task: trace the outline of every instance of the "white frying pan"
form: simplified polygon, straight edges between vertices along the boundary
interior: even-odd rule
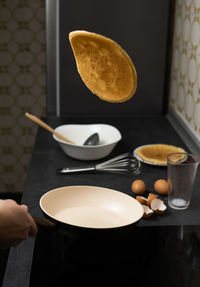
[[[77,235],[82,237],[83,234],[89,237],[95,235],[100,236],[109,234],[110,235],[124,231],[127,231],[141,219],[143,215],[143,209],[140,203],[132,197],[116,190],[94,186],[67,186],[52,190],[43,195],[40,200],[40,206],[45,215],[52,221],[56,223],[67,235],[72,235],[73,237]]]

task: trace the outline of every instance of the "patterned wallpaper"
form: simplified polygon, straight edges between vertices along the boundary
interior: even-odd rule
[[[27,111],[39,116],[45,115],[46,98],[45,67],[45,0],[0,0],[0,192],[22,192],[35,138],[37,127],[28,119],[23,114]]]
[[[200,0],[176,0],[175,20],[173,46],[173,53],[171,74],[170,97],[169,106],[187,126],[197,140],[197,142],[200,142]]]

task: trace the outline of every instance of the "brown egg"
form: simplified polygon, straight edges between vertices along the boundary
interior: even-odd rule
[[[160,180],[155,181],[154,186],[154,190],[158,193],[163,195],[167,195],[168,193],[168,183],[167,181],[163,179],[158,179]]]
[[[145,185],[144,181],[138,179],[138,180],[133,181],[131,187],[131,188],[133,192],[133,193],[137,194],[141,194],[140,195],[144,193],[146,189],[146,185]]]

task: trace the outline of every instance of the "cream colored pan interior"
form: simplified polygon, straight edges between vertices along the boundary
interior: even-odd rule
[[[40,206],[44,213],[45,213],[51,218],[63,223],[81,227],[94,228],[112,228],[124,226],[137,222],[143,215],[143,209],[140,203],[138,202],[132,197],[116,190],[94,186],[67,186],[52,190],[43,195],[40,200]]]

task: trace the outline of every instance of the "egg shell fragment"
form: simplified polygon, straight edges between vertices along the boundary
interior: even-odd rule
[[[156,198],[152,200],[150,206],[153,212],[157,214],[161,214],[165,212],[167,208],[163,201],[160,199]]]
[[[143,206],[143,204],[146,205],[147,205],[147,198],[146,198],[142,196],[136,196],[136,200],[142,204]]]
[[[148,218],[153,215],[153,210],[151,209],[146,205],[142,205],[144,210],[144,213],[143,218]]]
[[[154,193],[149,193],[147,200],[147,204],[150,208],[151,204],[151,203],[153,199],[157,199],[157,195],[153,194]]]

